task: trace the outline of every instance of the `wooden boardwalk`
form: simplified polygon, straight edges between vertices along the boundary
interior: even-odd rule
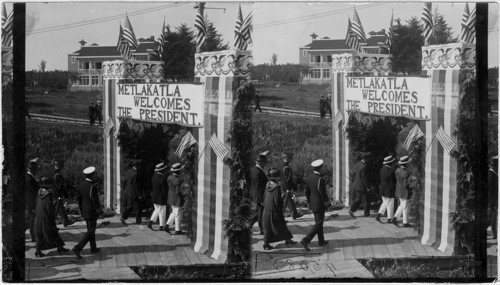
[[[256,235],[259,226],[254,225],[252,239],[254,278],[259,279],[290,278],[375,278],[355,259],[378,258],[394,258],[403,259],[407,258],[438,257],[445,257],[445,254],[432,247],[422,245],[415,229],[399,227],[385,223],[386,217],[381,218],[384,223],[379,223],[374,219],[374,215],[368,218],[362,217],[362,211],[358,211],[356,219],[349,216],[347,207],[340,211],[335,211],[340,215],[336,217],[329,217],[333,212],[327,212],[325,216],[324,230],[325,238],[330,243],[326,246],[319,247],[316,236],[310,244],[311,251],[307,253],[299,243],[290,247],[285,246],[283,242],[271,244],[275,249],[263,251],[263,235]],[[294,236],[293,240],[300,241],[314,224],[314,217],[311,213],[294,221],[290,218],[285,218],[288,222],[287,226]]]
[[[190,245],[190,239],[183,235],[171,235],[165,232],[156,230],[152,231],[144,225],[130,224],[124,227],[119,220],[120,216],[99,220],[96,234],[97,246],[102,250],[96,254],[90,254],[90,248],[88,244],[82,252],[83,259],[77,260],[72,251],[59,255],[56,250],[44,251],[47,255],[42,258],[35,257],[35,243],[27,240],[26,247],[26,281],[85,280],[140,280],[138,276],[131,270],[130,266],[150,265],[167,266],[177,266],[209,264],[220,264],[220,262],[203,254],[196,253]],[[66,244],[66,248],[71,249],[86,231],[86,222],[78,222],[66,229],[59,225],[59,233]],[[103,224],[102,221],[109,221],[109,224]],[[158,225],[154,225],[154,229],[158,229]],[[30,237],[27,232],[26,238]]]

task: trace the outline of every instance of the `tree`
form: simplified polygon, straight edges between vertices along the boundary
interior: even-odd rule
[[[446,21],[442,15],[436,12],[434,16],[433,22],[434,24],[434,29],[433,33],[429,39],[429,44],[444,44],[448,43],[457,42],[457,38],[453,38],[453,34],[451,31],[451,27],[449,27]]]
[[[393,72],[407,74],[420,74],[421,70],[421,47],[423,43],[422,28],[419,21],[416,17],[412,17],[405,26],[401,23],[401,19],[396,19],[396,25],[394,26],[393,41],[391,48],[391,52],[393,55]]]
[[[194,60],[195,48],[193,32],[189,29],[185,23],[177,27],[175,31],[171,31],[169,26],[167,26],[165,34],[165,43],[163,56],[165,67],[165,76],[167,79],[178,80],[189,80],[194,78]]]
[[[67,86],[68,92],[71,92],[71,88],[78,79],[78,73],[73,71],[69,71],[68,74],[68,81]]]
[[[308,77],[311,73],[311,69],[307,66],[300,66],[298,81],[299,81],[299,90],[302,90],[302,83],[304,78]]]
[[[223,44],[224,41],[222,37],[222,34],[218,33],[212,21],[207,20],[207,32],[206,39],[201,49],[203,51],[216,51],[225,50],[229,49],[229,41],[225,44]]]
[[[41,62],[39,66],[40,70],[42,73],[45,72],[46,67],[46,63],[48,63],[44,60],[41,60]]]
[[[275,66],[276,66],[278,57],[279,56],[275,53],[273,53],[271,59],[271,64]]]

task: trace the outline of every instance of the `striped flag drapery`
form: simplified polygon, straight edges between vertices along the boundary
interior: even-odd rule
[[[253,16],[250,12],[244,20],[242,12],[240,5],[239,9],[236,23],[234,33],[235,31],[235,35],[234,48],[242,50],[247,50],[248,45],[252,43],[253,21]]]
[[[198,12],[195,19],[195,27],[197,31],[196,44],[197,50],[200,50],[202,46],[206,39],[206,35],[207,33],[205,20],[203,15],[204,11],[204,3],[200,3],[198,7]]]
[[[359,41],[357,37],[353,34],[352,29],[352,24],[350,20],[350,18],[348,18],[348,25],[346,37],[346,45],[348,45],[351,49],[358,50],[359,48]]]
[[[388,30],[387,37],[385,44],[386,44],[389,51],[390,51],[392,46],[393,28],[393,12],[391,15],[390,25]]]
[[[460,40],[463,42],[467,42],[467,41],[469,37],[469,31],[468,22],[470,14],[468,3],[465,3],[465,5],[461,23],[461,29]]]
[[[126,15],[125,25],[123,29],[123,36],[130,46],[136,50],[138,49],[138,43],[134,32],[132,26],[128,17],[128,15]]]
[[[163,49],[165,41],[165,17],[164,20],[160,37],[158,39],[157,45],[158,44],[157,50],[160,57],[160,59],[162,59],[163,53]]]
[[[444,130],[442,125],[441,125],[436,133],[436,137],[449,155],[455,146],[455,142],[453,142],[450,136],[446,134],[446,133]]]
[[[123,29],[120,23],[120,29],[119,36],[117,44],[117,51],[126,59],[130,59],[132,55],[130,47],[127,41],[124,37]]]
[[[352,26],[352,31],[353,33],[358,39],[360,41],[366,42],[366,38],[364,30],[361,23],[360,19],[356,10],[355,8],[354,11]]]
[[[240,32],[243,24],[243,18],[242,13],[241,6],[239,6],[239,10],[238,14],[234,31],[235,32],[235,36],[234,47],[238,49],[239,49],[240,46],[242,41],[243,41],[243,38]]]
[[[176,148],[175,154],[180,157],[181,157],[183,151],[188,148],[197,143],[197,142],[193,135],[188,131],[184,136],[181,141],[177,149]]]
[[[339,109],[338,111],[334,118],[333,123],[334,129],[337,130],[338,128],[338,124],[342,121],[343,117],[342,113]]]
[[[229,150],[226,149],[224,145],[217,137],[215,133],[214,133],[210,139],[209,142],[210,145],[216,154],[218,158],[219,158],[222,160],[229,154]]]
[[[410,131],[408,135],[403,144],[403,147],[408,150],[409,150],[411,143],[418,140],[420,138],[424,136],[423,132],[422,131],[416,123],[415,125]]]
[[[11,46],[12,44],[12,39],[13,35],[12,31],[13,19],[13,11],[11,11],[7,16],[6,6],[5,8],[5,3],[2,3],[2,46]]]
[[[423,21],[423,30],[422,34],[424,38],[424,40],[426,43],[432,34],[433,30],[433,22],[431,10],[432,8],[432,3],[428,2],[426,2],[423,8],[421,20]]]
[[[474,7],[470,13],[467,23],[468,33],[468,37],[466,41],[468,43],[473,43],[475,42],[476,32],[475,26],[476,24],[476,7]]]

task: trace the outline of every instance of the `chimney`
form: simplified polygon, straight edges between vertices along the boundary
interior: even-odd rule
[[[385,29],[382,29],[381,32],[381,34],[385,35]]]
[[[79,43],[81,44],[81,47],[85,46],[86,42],[82,39]]]
[[[153,34],[151,37],[150,35],[150,39],[153,43],[155,40]]]
[[[312,40],[314,40],[319,36],[314,33],[310,35],[312,38]]]

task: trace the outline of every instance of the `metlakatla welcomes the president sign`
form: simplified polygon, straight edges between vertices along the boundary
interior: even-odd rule
[[[204,96],[202,84],[169,84],[165,83],[135,84],[119,83],[116,104],[118,117],[127,117],[138,120],[151,122],[175,124],[191,127],[203,127],[204,121]]]
[[[352,110],[376,115],[405,117],[418,120],[430,120],[431,116],[431,77],[352,77],[346,76],[345,81],[344,108],[347,110]]]

